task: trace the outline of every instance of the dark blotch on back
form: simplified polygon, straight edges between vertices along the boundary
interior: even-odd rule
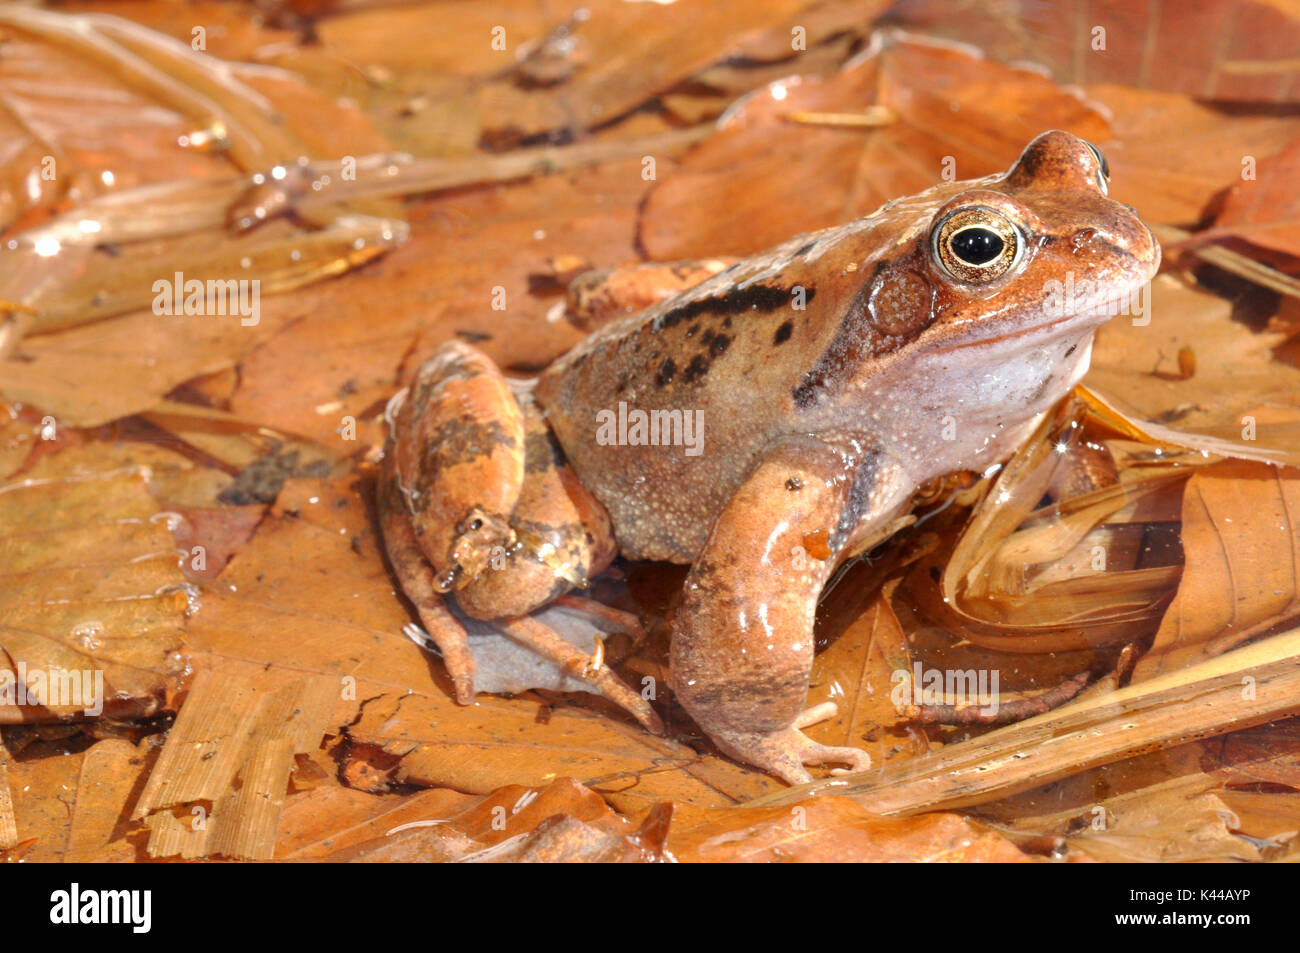
[[[686,369],[683,375],[683,380],[687,383],[693,383],[699,380],[708,372],[710,365],[709,359],[704,355],[696,355]]]
[[[684,321],[706,314],[736,315],[750,310],[773,311],[791,302],[792,290],[768,285],[753,285],[743,289],[734,287],[722,295],[693,300],[672,309],[660,316],[652,326],[652,333],[675,326]],[[805,301],[812,301],[816,290],[808,287],[805,291]]]
[[[656,381],[659,386],[664,386],[672,380],[676,372],[676,366],[674,362],[671,358],[667,358],[660,366],[657,376]]]
[[[773,341],[774,345],[779,345],[785,342],[791,337],[793,329],[793,321],[787,320],[776,330]]]

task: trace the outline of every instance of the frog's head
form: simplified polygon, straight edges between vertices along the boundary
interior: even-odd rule
[[[1089,330],[1116,314],[1131,313],[1141,288],[1156,273],[1160,260],[1160,246],[1131,207],[1108,198],[1109,169],[1100,151],[1091,144],[1063,131],[1049,131],[1034,139],[1007,173],[975,182],[943,202],[930,221],[925,245],[918,250],[925,260],[923,276],[933,292],[933,323],[923,336],[938,348],[996,342],[1013,336],[1068,335]]]

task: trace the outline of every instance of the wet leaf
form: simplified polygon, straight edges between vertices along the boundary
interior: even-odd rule
[[[147,468],[103,468],[92,447],[64,450],[0,489],[1,602],[7,607],[0,632],[9,692],[15,691],[20,665],[40,697],[26,706],[0,705],[0,722],[51,720],[84,712],[120,716],[152,714],[185,665],[178,650],[190,599],[166,516],[148,492]]]
[[[1145,420],[1164,428],[1153,437],[1218,454],[1234,454],[1282,462],[1300,462],[1300,369],[1275,357],[1275,349],[1285,341],[1284,333],[1254,330],[1235,316],[1230,301],[1162,275],[1152,282],[1149,312],[1141,318],[1118,316],[1098,330],[1091,367],[1084,383],[1118,411],[1139,425]],[[1196,357],[1195,374],[1186,378],[1179,370],[1176,355],[1186,346]]]
[[[882,818],[846,798],[821,796],[789,807],[765,807],[713,812],[685,830],[671,828],[667,848],[681,861],[720,862],[866,862],[899,861],[912,862],[1027,861],[1027,856],[1000,835],[959,815],[935,813],[908,819]]]
[[[1300,470],[1243,461],[1229,461],[1201,470],[1189,480],[1183,503],[1182,537],[1187,563],[1178,592],[1162,622],[1153,645],[1134,671],[1134,680],[1145,679],[1221,653],[1270,628],[1280,626],[1300,612]]]

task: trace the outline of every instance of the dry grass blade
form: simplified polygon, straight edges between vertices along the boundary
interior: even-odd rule
[[[846,795],[881,815],[907,815],[923,811],[948,810],[987,802],[1098,766],[1174,745],[1268,722],[1300,711],[1300,628],[1159,678],[1085,700],[910,761],[844,778],[810,783],[759,799],[749,804],[791,804],[816,794]]]
[[[1196,244],[1202,237],[1174,226],[1157,224],[1150,227],[1160,242],[1170,251],[1183,251],[1199,259],[1261,286],[1282,294],[1300,298],[1300,280],[1265,264],[1224,246],[1209,244]]]

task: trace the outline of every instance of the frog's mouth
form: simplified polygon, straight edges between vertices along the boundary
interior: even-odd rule
[[[1038,340],[1051,337],[1054,330],[1064,328],[1080,331],[1090,331],[1116,317],[1150,317],[1150,276],[1156,272],[1153,267],[1150,272],[1139,277],[1082,282],[1077,287],[1071,282],[1058,282],[1059,288],[1050,288],[1039,309],[1047,315],[1047,319],[1027,327],[1012,326],[1000,333],[982,333],[979,327],[972,328],[970,335],[937,350],[952,351],[972,346],[995,345],[1001,342],[1029,339]],[[999,322],[1004,328],[1009,325]]]
[[[936,350],[940,353],[950,352],[970,347],[989,346],[1008,341],[1022,341],[1027,338],[1049,337],[1052,329],[1066,325],[1071,325],[1083,330],[1081,318],[1085,314],[1069,314],[1026,328],[1020,328],[1000,334],[975,336]],[[1115,315],[1100,315],[1090,322],[1089,328],[1099,326]]]

